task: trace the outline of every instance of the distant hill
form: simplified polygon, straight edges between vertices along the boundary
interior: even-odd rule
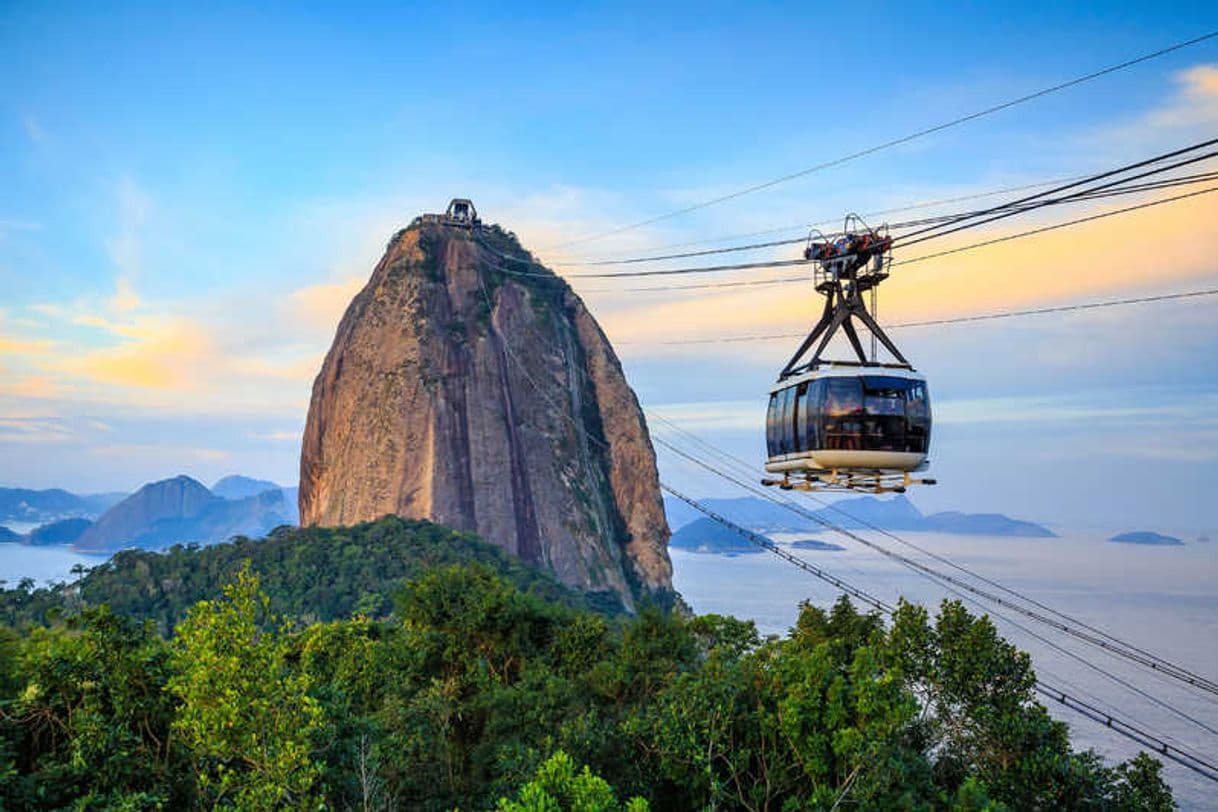
[[[1044,527],[1030,522],[1013,519],[1001,514],[967,514],[956,512],[940,512],[924,518],[925,529],[938,532],[1013,537],[1046,538],[1057,537],[1053,532]]]
[[[751,542],[744,536],[708,517],[704,517],[682,527],[673,534],[669,541],[669,547],[701,553],[730,554],[746,554],[759,553],[763,550]]]
[[[899,530],[1018,537],[1053,538],[1055,534],[1043,526],[997,514],[970,514],[951,511],[924,516],[904,494],[886,500],[870,496],[839,500],[830,507],[815,508],[817,503],[798,494],[782,494],[786,498],[824,520],[844,529],[864,529],[869,526],[895,531]],[[712,498],[700,500],[705,506],[754,531],[764,533],[795,533],[824,531],[824,526],[767,500],[756,497]],[[696,520],[701,514],[693,508],[676,500],[665,500],[670,526],[678,529]]]
[[[34,546],[47,545],[70,544],[76,542],[85,531],[94,524],[88,519],[82,518],[71,518],[43,525],[30,532],[25,539],[26,543]]]
[[[24,522],[37,521],[43,516],[49,515],[60,516],[76,511],[81,512],[87,510],[86,504],[80,497],[61,489],[37,490],[18,488],[0,488],[0,519],[5,519]]]
[[[234,474],[218,480],[212,490],[187,476],[147,484],[134,495],[117,492],[80,495],[61,489],[35,490],[20,488],[0,488],[0,521],[37,528],[25,536],[0,525],[0,542],[16,542],[39,545],[79,543],[80,550],[103,552],[130,546],[155,548],[186,541],[210,543],[243,533],[260,535],[281,524],[298,525],[298,488],[282,488],[274,482]],[[94,528],[79,520],[97,520]]]
[[[283,497],[282,524],[299,525],[298,497],[299,491],[298,487],[285,488],[271,481],[252,478],[240,475],[229,475],[217,481],[211,489],[214,494],[224,499],[237,501],[266,493],[270,491],[281,491]]]
[[[28,488],[0,488],[0,522],[20,522],[24,525],[44,525],[49,522],[78,517],[90,519],[103,513],[125,495],[121,493],[98,493],[81,495],[65,491],[61,488],[51,488],[46,491],[32,491]]]
[[[1154,546],[1179,546],[1185,544],[1181,539],[1149,531],[1134,531],[1115,535],[1108,539],[1109,542]]]
[[[158,549],[178,543],[213,544],[240,535],[262,535],[280,525],[293,523],[282,490],[277,489],[239,500],[222,499],[194,479],[186,476],[177,477],[146,485],[102,515],[76,542],[76,547],[83,552],[105,552],[131,547]]]
[[[612,592],[582,593],[561,585],[555,578],[475,536],[424,521],[391,517],[345,528],[280,528],[264,539],[243,538],[206,547],[176,545],[163,552],[124,549],[74,583],[30,591],[18,589],[0,590],[0,622],[12,626],[47,623],[60,616],[105,603],[117,614],[154,622],[166,636],[196,601],[215,597],[247,560],[261,579],[262,589],[270,596],[272,613],[306,622],[335,620],[359,613],[382,618],[393,609],[393,595],[402,582],[436,566],[477,563],[489,566],[522,590],[551,601],[612,615],[623,612],[621,601]]]
[[[282,490],[279,485],[271,481],[256,479],[240,475],[228,475],[217,481],[211,488],[212,493],[222,498],[230,500],[238,500],[258,495],[269,490]]]
[[[0,522],[18,522],[28,524],[44,524],[66,518],[82,517],[87,518],[96,517],[123,498],[126,494],[112,493],[82,495],[74,494],[62,489],[35,490],[22,488],[0,488]]]

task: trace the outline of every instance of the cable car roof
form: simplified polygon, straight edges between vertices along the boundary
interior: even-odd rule
[[[894,377],[925,382],[927,377],[906,365],[870,364],[866,365],[830,362],[815,369],[777,382],[768,390],[771,394],[791,387],[800,383],[824,378],[874,376]]]

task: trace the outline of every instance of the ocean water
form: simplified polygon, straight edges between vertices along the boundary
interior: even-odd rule
[[[21,579],[27,577],[33,578],[40,587],[55,581],[68,582],[75,580],[76,576],[71,571],[77,563],[89,568],[104,562],[108,556],[85,555],[76,552],[66,545],[30,546],[13,543],[0,543],[0,578],[6,588],[14,588]]]
[[[1155,547],[1112,543],[1084,532],[1053,539],[1019,539],[902,532],[898,536],[1195,672],[1218,679],[1218,543]],[[729,557],[672,550],[675,586],[695,611],[730,614],[754,620],[763,633],[785,633],[795,621],[801,600],[828,607],[838,596],[832,587],[768,553]],[[1157,733],[1168,742],[1212,760],[1218,759],[1218,736],[1174,714],[1047,645],[1010,622],[993,617],[1005,637],[1032,654],[1038,676],[1080,698]],[[890,604],[901,597],[933,607],[949,595],[939,585],[847,539],[823,533],[818,538],[847,546],[843,552],[793,551],[805,559]],[[1015,614],[1003,612],[1020,625],[1185,712],[1218,732],[1218,700]],[[1069,724],[1076,747],[1093,748],[1111,762],[1136,755],[1139,746],[1060,705],[1049,704],[1050,713]],[[1170,761],[1163,771],[1182,809],[1218,809],[1218,786]],[[859,534],[941,570],[947,568],[877,533]],[[774,536],[778,542],[790,542],[805,535]]]

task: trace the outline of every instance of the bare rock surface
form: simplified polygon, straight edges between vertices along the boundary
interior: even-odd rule
[[[314,385],[302,448],[299,502],[302,525],[343,526],[392,514],[430,520],[477,534],[530,562],[551,569],[564,583],[591,591],[613,591],[630,607],[646,594],[671,593],[671,566],[666,547],[669,534],[661,501],[654,453],[638,402],[604,333],[566,282],[540,266],[504,258],[530,258],[511,234],[493,226],[474,231],[418,221],[394,236],[366,286],[349,305]]]

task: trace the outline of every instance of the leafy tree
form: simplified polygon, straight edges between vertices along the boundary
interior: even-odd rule
[[[1115,781],[1111,796],[1112,808],[1126,810],[1147,810],[1151,812],[1169,812],[1176,808],[1171,791],[1161,779],[1162,763],[1144,753],[1139,753],[1135,758],[1119,765],[1114,769]]]
[[[623,805],[618,803],[615,792],[608,782],[592,773],[587,765],[577,773],[571,757],[559,750],[538,769],[535,778],[520,789],[516,801],[501,797],[496,808],[500,812],[605,812],[646,812],[650,808],[645,800],[635,797]]]
[[[266,809],[283,806],[302,809],[319,807],[316,784],[321,770],[309,757],[310,740],[322,722],[319,704],[308,693],[309,677],[288,667],[288,645],[268,610],[269,598],[260,592],[258,578],[244,569],[218,600],[201,602],[188,613],[174,640],[174,671],[167,688],[182,703],[172,727],[190,753],[201,802],[211,806],[244,809]]]
[[[106,607],[90,610],[60,628],[34,631],[24,642],[17,664],[8,656],[5,697],[12,696],[2,716],[10,746],[7,775],[0,774],[0,786],[17,807],[54,809],[71,804],[97,807],[143,807],[184,804],[189,797],[189,786],[181,779],[182,753],[171,744],[172,700],[163,692],[170,673],[168,648],[148,627],[114,615]]]

